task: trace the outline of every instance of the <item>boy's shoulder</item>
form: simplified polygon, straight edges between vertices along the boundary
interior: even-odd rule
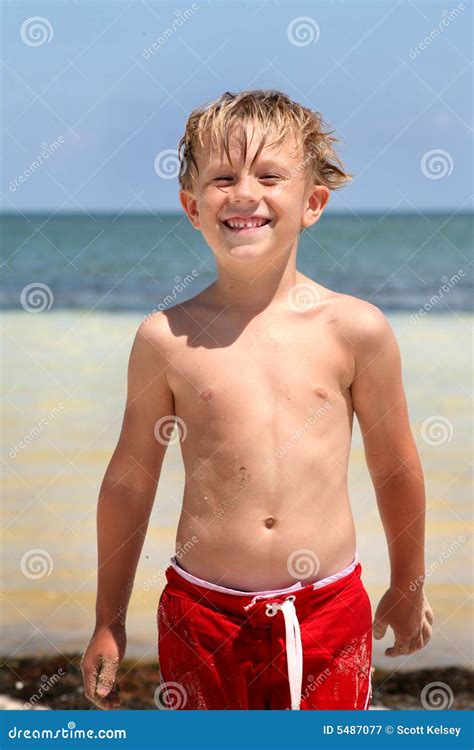
[[[151,312],[140,324],[136,334],[137,338],[159,348],[164,353],[183,336],[190,333],[190,325],[192,321],[196,322],[196,317],[201,305],[201,295],[199,294],[187,300],[168,307],[163,310]]]
[[[331,320],[333,324],[344,338],[353,346],[368,346],[372,344],[381,344],[393,336],[393,332],[385,315],[379,307],[363,299],[345,293],[332,292],[328,300],[330,302]]]

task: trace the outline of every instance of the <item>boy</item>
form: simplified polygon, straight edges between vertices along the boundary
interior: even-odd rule
[[[331,192],[349,180],[319,114],[306,109],[279,92],[258,90],[225,95],[191,114],[181,143],[180,200],[193,226],[201,231],[215,256],[218,280],[191,299],[150,317],[138,329],[129,362],[127,403],[120,438],[103,481],[98,506],[98,588],[95,629],[82,663],[86,696],[100,708],[111,709],[120,702],[115,686],[117,668],[126,650],[125,615],[170,432],[177,418],[186,477],[182,512],[177,533],[177,555],[171,562],[158,610],[159,655],[162,684],[156,702],[161,707],[184,709],[367,709],[370,702],[372,637],[381,638],[390,624],[396,641],[385,653],[392,656],[414,653],[429,641],[433,616],[420,584],[424,575],[424,484],[422,470],[409,424],[397,341],[381,310],[363,300],[329,290],[295,269],[299,233],[319,221]],[[363,585],[346,482],[354,411],[360,423],[368,465],[388,543],[392,579],[372,619],[370,601]]]

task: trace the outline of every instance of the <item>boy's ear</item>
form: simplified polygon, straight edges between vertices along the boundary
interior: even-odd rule
[[[197,200],[191,192],[184,190],[180,190],[179,195],[180,201],[189,219],[195,228],[200,229],[199,213]]]
[[[318,221],[329,199],[330,191],[326,186],[320,185],[314,185],[307,199],[307,205],[302,218],[302,227],[307,228],[311,226]]]

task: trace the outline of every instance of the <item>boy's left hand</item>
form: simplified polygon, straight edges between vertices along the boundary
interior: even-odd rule
[[[422,588],[414,592],[408,591],[404,593],[398,589],[389,588],[380,601],[375,614],[373,625],[373,635],[375,639],[381,639],[385,634],[387,626],[391,626],[394,632],[395,638],[394,646],[385,649],[385,655],[393,657],[411,654],[424,647],[430,639],[432,632],[432,626],[434,619],[433,613]]]

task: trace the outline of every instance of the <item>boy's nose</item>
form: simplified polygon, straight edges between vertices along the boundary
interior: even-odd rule
[[[252,178],[244,177],[236,181],[232,193],[232,200],[237,203],[247,203],[258,202],[260,199],[260,195],[259,191],[260,187]]]

